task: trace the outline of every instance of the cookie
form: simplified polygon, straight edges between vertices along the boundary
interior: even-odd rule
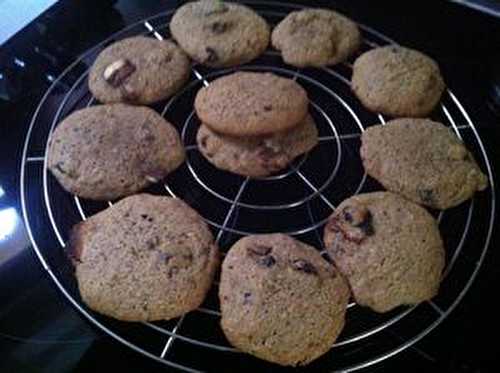
[[[234,136],[255,136],[266,135],[292,128],[305,118],[308,108],[308,100],[306,91],[295,81],[281,77],[271,73],[238,72],[220,78],[214,81],[207,87],[200,89],[196,96],[194,105],[197,114],[201,121],[215,131],[224,134]]]
[[[349,298],[349,289],[343,277],[312,247],[283,234],[248,236],[238,241],[229,251],[223,262],[219,292],[222,317],[221,326],[230,343],[239,349],[262,359],[283,365],[304,365],[319,357],[330,349],[343,328],[346,309]]]
[[[205,158],[217,168],[245,176],[256,177],[264,177],[286,168],[296,157],[309,151],[318,143],[318,132],[315,124],[311,116],[307,115],[302,123],[286,132],[281,132],[265,137],[255,137],[243,138],[217,134],[205,125],[200,126],[197,136],[198,148]]]
[[[189,2],[178,9],[172,18],[170,25],[171,34],[187,54],[194,60],[206,65],[214,67],[224,67],[238,65],[251,61],[263,53],[269,44],[270,30],[265,20],[248,7],[235,3],[210,0],[203,0],[194,2]]]
[[[181,164],[185,158],[185,152],[176,129],[152,109],[145,107],[128,106],[123,104],[111,104],[91,107],[74,112],[62,121],[56,128],[51,137],[48,153],[48,168],[63,187],[69,192],[85,198],[97,200],[111,200],[134,193],[162,179]]]
[[[488,184],[488,179],[481,171],[471,154],[455,134],[451,130],[440,123],[425,119],[406,119],[391,120],[384,126],[380,125],[369,127],[361,136],[362,145],[360,151],[364,167],[367,173],[381,183],[386,189],[399,194],[417,203],[438,209],[445,209],[455,206],[472,197],[476,191],[484,190]]]
[[[76,225],[72,231],[70,243],[70,253],[75,266],[75,273],[82,300],[93,310],[120,320],[129,321],[145,321],[166,320],[178,317],[200,306],[211,286],[214,274],[218,266],[218,250],[209,229],[201,217],[190,207],[179,199],[142,194],[125,198],[107,209]]]
[[[369,307],[378,312],[386,312],[400,305],[412,305],[431,299],[438,291],[445,260],[445,254],[437,223],[433,217],[423,208],[394,194],[387,192],[376,192],[353,196],[342,202],[329,219],[324,232],[325,247],[337,267],[348,280],[354,297],[358,304]]]
[[[371,50],[358,57],[353,65],[352,84],[352,90],[364,106],[370,110],[383,113],[395,117],[423,117],[428,115],[437,105],[445,88],[444,82],[437,63],[429,57],[415,50],[397,46],[387,46]]]
[[[272,45],[282,53],[283,60],[288,64],[299,67],[305,67],[309,66],[318,67],[336,64],[345,60],[349,57],[359,48],[362,38],[356,23],[344,16],[334,11],[325,9],[306,9],[290,13],[276,26],[272,33]]]
[[[126,102],[132,104],[148,104],[168,98],[177,92],[188,80],[190,73],[190,63],[188,57],[177,45],[170,41],[162,41],[147,37],[138,36],[121,40],[109,46],[99,54],[90,71],[88,83],[90,91],[99,101],[105,103]]]

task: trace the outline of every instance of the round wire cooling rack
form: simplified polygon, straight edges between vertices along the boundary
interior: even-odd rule
[[[285,65],[276,51],[268,50],[264,55],[249,64],[229,69],[213,69],[198,65],[193,65],[191,80],[176,96],[152,107],[177,126],[187,151],[187,162],[160,184],[150,187],[147,192],[180,197],[200,212],[211,227],[223,252],[242,235],[273,232],[288,233],[323,250],[321,237],[323,225],[335,206],[350,195],[381,189],[378,184],[365,175],[359,156],[359,137],[366,126],[386,121],[383,116],[366,111],[352,95],[349,85],[352,61],[331,68],[311,69],[298,69]],[[41,100],[27,132],[21,163],[21,199],[24,219],[33,247],[44,268],[66,298],[92,323],[122,343],[156,361],[185,371],[196,372],[231,366],[264,366],[268,364],[237,351],[227,343],[218,325],[220,316],[215,285],[201,308],[175,320],[151,323],[123,323],[95,313],[82,304],[72,270],[64,251],[71,226],[112,204],[84,200],[66,193],[48,173],[46,159],[48,140],[56,124],[74,110],[96,104],[87,89],[88,70],[97,55],[104,47],[121,38],[141,34],[160,39],[169,38],[168,23],[174,11],[170,10],[136,23],[115,34],[82,55],[57,78]],[[471,118],[456,96],[448,90],[432,118],[451,127],[474,154],[481,167],[489,176],[490,188],[462,205],[439,213],[431,211],[438,219],[447,251],[447,264],[439,295],[431,301],[412,307],[402,307],[385,314],[376,314],[351,302],[344,330],[332,349],[309,367],[340,371],[356,371],[380,362],[410,347],[441,323],[462,299],[478,272],[487,252],[495,217],[495,193],[490,161]],[[199,122],[193,110],[193,101],[197,90],[219,76],[243,69],[257,71],[268,71],[297,80],[309,93],[311,114],[317,123],[320,141],[316,148],[280,174],[264,178],[251,179],[219,171],[205,161],[197,150],[195,138]],[[302,7],[288,3],[255,1],[247,3],[273,24],[277,24],[287,13]],[[361,51],[395,42],[367,26],[360,25],[364,39]]]

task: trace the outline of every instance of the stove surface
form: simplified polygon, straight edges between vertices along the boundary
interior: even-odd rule
[[[96,1],[83,2],[61,1],[6,43],[0,47],[0,225],[0,351],[4,357],[0,362],[0,371],[40,372],[93,371],[101,367],[103,359],[126,371],[162,369],[159,365],[121,345],[83,319],[56,288],[36,257],[22,219],[20,192],[20,172],[23,146],[30,121],[46,89],[67,66],[86,50],[115,32],[136,21],[180,5],[182,1],[127,0]],[[380,1],[370,7],[364,2],[341,1],[321,2],[317,5],[330,5],[359,22],[368,25],[401,43],[429,54],[439,62],[446,80],[472,116],[491,160],[498,180],[500,161],[498,142],[500,138],[500,120],[488,105],[499,68],[500,20],[451,3],[415,4],[397,4],[387,1]],[[440,326],[415,345],[380,365],[373,366],[369,371],[402,371],[471,372],[490,372],[498,363],[497,348],[491,341],[496,335],[494,328],[498,307],[491,298],[491,287],[500,280],[498,265],[499,255],[494,248],[500,243],[496,231],[483,265],[476,280],[462,302]],[[205,350],[194,356],[180,347],[173,351],[186,360],[197,359],[209,362],[211,357]],[[31,177],[34,181],[42,176],[33,173]],[[273,366],[261,370],[276,371]],[[251,371],[253,367],[249,366],[241,371]]]

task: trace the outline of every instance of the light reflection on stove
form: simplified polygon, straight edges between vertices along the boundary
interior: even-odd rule
[[[28,236],[21,218],[17,211],[14,207],[5,207],[0,209],[0,269],[3,264],[11,259],[30,245]]]
[[[4,240],[14,233],[17,224],[19,224],[19,218],[15,209],[11,207],[12,208],[8,208],[0,210],[0,241]],[[1,196],[1,191],[0,194]]]

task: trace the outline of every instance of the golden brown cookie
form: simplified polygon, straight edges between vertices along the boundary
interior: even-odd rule
[[[383,113],[395,117],[423,117],[428,115],[439,102],[445,86],[440,70],[436,62],[422,53],[412,49],[396,46],[386,46],[371,50],[358,57],[353,65],[352,89],[364,106],[370,110]]]
[[[207,87],[202,88],[196,95],[195,104],[196,113],[203,123],[218,133],[239,137],[267,135],[292,128],[305,118],[308,108],[308,100],[306,91],[295,81],[281,77],[271,73],[238,72],[220,78],[214,81]]]
[[[48,153],[48,168],[66,190],[81,197],[97,200],[111,200],[134,193],[162,179],[181,164],[185,158],[185,152],[176,129],[152,109],[145,107],[130,106],[122,104],[114,104],[89,107],[76,111],[63,120],[51,135]]]
[[[248,7],[240,4],[211,0],[200,0],[202,1],[189,2],[178,9],[170,22],[170,31],[174,38],[189,56],[200,63],[215,67],[233,66],[245,63],[254,59],[264,52],[268,45],[270,32],[269,27],[264,19]]]
[[[243,351],[265,360],[284,365],[304,365],[319,357],[330,349],[343,327],[345,314],[349,296],[349,289],[345,280],[314,248],[283,234],[248,236],[238,241],[229,251],[223,262],[219,294],[222,315],[221,326],[231,344]]]
[[[369,307],[378,312],[386,312],[400,305],[412,305],[431,299],[438,291],[445,259],[445,254],[437,223],[433,217],[423,208],[394,194],[387,192],[376,192],[353,196],[344,201],[338,206],[326,225],[324,235],[325,246],[334,263],[348,280],[354,297],[358,304]]]
[[[272,33],[272,45],[282,53],[283,60],[287,63],[299,67],[305,67],[310,66],[317,67],[336,64],[345,60],[359,48],[361,41],[361,34],[356,24],[348,18],[334,11],[326,9],[306,9],[290,13],[276,26]]]
[[[213,131],[206,125],[201,126],[197,135],[198,148],[205,158],[217,168],[233,172],[244,176],[257,177],[267,176],[285,168],[298,156],[311,150],[318,142],[318,132],[312,116],[307,115],[303,122],[290,130],[263,137],[252,137],[246,138],[223,135]]]
[[[210,231],[200,216],[180,199],[140,194],[123,199],[111,207],[91,217],[73,228],[70,244],[70,251],[75,267],[75,273],[82,299],[89,307],[98,312],[125,321],[144,321],[167,320],[180,316],[199,307],[211,286],[214,274],[218,266],[218,251]]]
[[[109,46],[100,53],[89,72],[89,88],[92,93],[99,101],[104,103],[125,102],[131,104],[148,104],[168,98],[177,92],[188,80],[190,72],[190,63],[188,57],[177,45],[170,41],[162,41],[147,37],[139,36],[121,40]]]
[[[368,174],[376,179],[388,190],[400,194],[413,201],[433,208],[444,209],[455,206],[472,197],[476,191],[484,190],[488,185],[488,179],[481,171],[471,154],[455,134],[451,130],[440,123],[425,119],[418,119],[407,118],[389,121],[385,126],[379,125],[370,127],[361,135],[362,144],[360,152],[364,167]]]

